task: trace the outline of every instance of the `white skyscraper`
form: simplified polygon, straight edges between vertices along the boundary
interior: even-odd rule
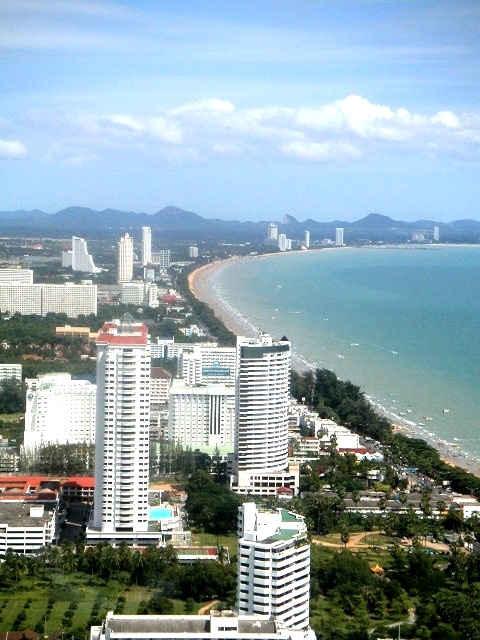
[[[283,252],[287,250],[287,239],[286,234],[281,233],[278,237],[278,246],[279,250]]]
[[[108,534],[147,531],[149,518],[148,501],[149,455],[150,364],[149,338],[146,325],[136,322],[128,313],[120,320],[115,320],[103,326],[97,338],[97,406],[94,509],[92,527]]]
[[[283,509],[268,509],[260,507],[252,502],[246,502],[239,509],[239,534],[237,588],[237,608],[239,615],[250,615],[255,614],[271,616],[287,627],[294,629],[308,629],[309,623],[310,557],[310,547],[307,537],[307,528],[303,517]]]
[[[310,233],[307,229],[305,232],[304,238],[304,242],[305,248],[307,248],[308,249],[310,245]]]
[[[80,443],[93,444],[95,439],[95,422],[96,386],[85,380],[72,380],[70,374],[62,373],[39,375],[38,378],[26,379],[27,383],[24,440],[24,446],[26,450],[53,443]]]
[[[290,343],[286,337],[274,342],[268,334],[262,334],[256,339],[237,337],[236,425],[235,440],[235,448],[231,486],[235,492],[269,495],[275,495],[279,488],[287,488],[296,491],[298,480],[298,469],[288,471],[288,418],[291,348]]]
[[[268,226],[267,237],[267,239],[272,240],[277,240],[278,238],[278,225],[274,223],[270,223]]]
[[[433,241],[438,242],[440,239],[440,233],[439,226],[434,226],[433,229]]]
[[[83,238],[72,236],[72,248],[71,252],[62,252],[62,266],[71,266],[73,271],[77,271],[96,274],[101,272],[101,269],[95,266],[92,256],[88,252],[87,243]]]
[[[133,239],[127,232],[120,240],[118,243],[118,283],[129,282],[133,279]]]
[[[344,246],[344,229],[342,228],[336,228],[335,235],[335,246]]]
[[[142,228],[142,265],[145,266],[152,262],[152,241],[151,228],[146,226]]]

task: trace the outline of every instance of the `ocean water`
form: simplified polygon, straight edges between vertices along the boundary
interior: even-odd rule
[[[291,340],[294,353],[308,366],[332,369],[342,379],[354,382],[397,423],[406,425],[450,456],[480,458],[480,247],[445,247],[427,248],[368,248],[334,249],[287,254],[233,262],[219,271],[213,284],[215,292],[253,326],[279,338],[285,335]]]

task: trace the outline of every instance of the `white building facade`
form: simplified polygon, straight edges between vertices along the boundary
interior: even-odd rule
[[[44,284],[0,283],[0,312],[12,314],[17,313],[24,315],[39,315],[44,316],[48,313],[65,313],[68,317],[73,318],[83,315],[97,314],[97,286],[89,282],[85,284],[75,284],[71,283],[61,284]]]
[[[92,256],[88,252],[87,242],[80,237],[72,236],[72,247],[71,251],[62,252],[62,267],[72,267],[72,271],[77,271],[95,274],[100,273],[101,269],[95,266]]]
[[[336,228],[335,233],[335,246],[339,246],[340,247],[344,246],[344,229],[342,228]]]
[[[145,266],[152,262],[152,236],[150,227],[144,226],[142,229],[142,245],[141,249],[142,253],[142,265]]]
[[[237,610],[240,615],[266,615],[274,618],[288,628],[308,630],[309,623],[310,571],[310,547],[307,536],[307,528],[303,517],[283,509],[262,509],[252,502],[248,502],[239,507],[239,528],[237,594]]]
[[[148,507],[149,443],[150,379],[150,356],[147,326],[136,322],[127,313],[123,318],[104,325],[97,338],[97,402],[94,509],[92,527],[105,533],[147,531],[149,518]]]
[[[296,491],[298,484],[298,468],[293,473],[288,471],[288,417],[291,352],[291,345],[286,337],[276,342],[268,334],[262,334],[256,339],[237,337],[236,427],[235,434],[235,445],[231,483],[231,488],[238,493],[251,493],[267,495],[274,495],[278,488],[285,487]]]
[[[185,385],[181,379],[173,379],[169,392],[168,440],[181,444],[186,447],[196,448],[201,447],[229,447],[233,449],[234,443],[235,417],[235,387],[222,384],[194,385]]]
[[[120,240],[118,243],[118,283],[129,282],[133,279],[133,265],[134,261],[133,256],[133,239],[127,232]]]
[[[22,364],[0,364],[0,381],[10,379],[14,379],[21,383],[22,380]]]
[[[95,425],[96,385],[84,380],[72,380],[70,374],[62,373],[40,375],[36,378],[26,379],[27,386],[24,437],[24,450],[33,450],[38,447],[50,444],[83,443],[92,445],[95,441]]]
[[[7,268],[0,269],[0,283],[5,283],[14,282],[28,284],[33,284],[33,271],[30,269],[25,269],[17,267]]]
[[[228,385],[234,385],[236,380],[237,360],[237,352],[235,347],[220,347],[213,343],[200,344],[193,345],[190,351],[182,351],[179,357],[178,366],[178,371],[179,377],[183,378],[184,384],[197,384],[220,383]]]

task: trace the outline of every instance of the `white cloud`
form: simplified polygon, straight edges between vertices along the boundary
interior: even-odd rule
[[[6,140],[0,139],[0,158],[18,158],[23,157],[27,154],[27,150],[21,142],[13,140]]]
[[[28,140],[30,152],[35,147],[50,157],[73,158],[101,157],[110,154],[141,155],[146,161],[181,162],[202,162],[213,156],[243,158],[286,158],[312,162],[345,161],[371,157],[380,158],[382,153],[413,154],[450,154],[475,157],[480,139],[480,113],[459,114],[445,108],[432,115],[374,103],[361,96],[351,95],[342,99],[314,107],[295,108],[278,105],[240,109],[228,100],[215,98],[152,113],[83,114],[67,116],[36,114],[24,118],[15,136]],[[26,154],[21,143],[3,141],[3,155],[17,156]],[[4,123],[13,132],[11,123]]]

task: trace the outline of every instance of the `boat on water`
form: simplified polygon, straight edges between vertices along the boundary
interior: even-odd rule
[[[443,413],[449,413],[450,410],[448,408],[444,408],[443,411]]]
[[[430,421],[434,419],[433,418],[429,416],[423,416],[426,421]]]

